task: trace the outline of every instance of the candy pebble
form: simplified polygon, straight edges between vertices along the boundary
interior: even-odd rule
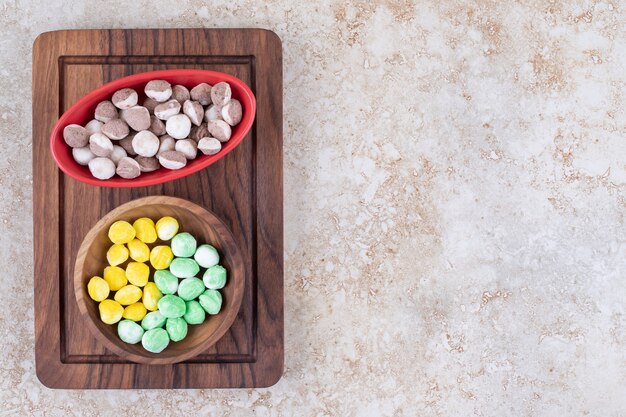
[[[156,231],[159,239],[166,241],[171,239],[177,234],[179,227],[178,221],[172,217],[166,216],[157,221],[156,226]]]
[[[218,264],[220,259],[218,251],[212,246],[208,244],[203,244],[198,247],[194,255],[194,258],[199,265],[203,268],[209,268],[213,266]]]
[[[133,224],[136,234],[137,239],[145,243],[154,243],[157,239],[157,234],[155,228],[154,222],[150,219],[145,217],[136,220]]]
[[[198,273],[200,269],[196,261],[192,259],[186,258],[175,258],[170,265],[170,272],[174,275],[179,278],[186,278],[193,277]]]
[[[128,283],[125,272],[122,268],[115,266],[109,266],[104,269],[103,278],[107,282],[111,291],[117,291]]]
[[[175,295],[166,295],[159,300],[158,305],[158,310],[164,317],[169,318],[176,318],[181,317],[185,314],[186,308],[185,301],[181,298]]]
[[[203,308],[208,314],[213,315],[218,314],[221,308],[222,301],[222,297],[220,292],[216,290],[208,289],[199,297],[199,302]]]
[[[172,240],[171,245],[172,251],[176,257],[181,257],[188,258],[193,256],[196,251],[197,242],[195,238],[191,234],[187,233],[178,233]]]
[[[109,239],[114,243],[121,244],[125,244],[129,242],[134,239],[136,234],[135,230],[131,224],[125,221],[120,220],[112,224],[109,229],[108,234]]]
[[[147,313],[147,309],[145,307],[142,302],[136,302],[124,308],[123,318],[128,319],[134,321],[141,321],[145,317]]]
[[[215,265],[207,269],[203,275],[203,281],[206,288],[215,290],[223,288],[225,286],[227,278],[227,271],[223,266],[219,265]]]
[[[166,324],[166,330],[171,341],[176,342],[183,340],[187,336],[188,328],[187,322],[182,318],[168,318]]]
[[[140,288],[134,285],[126,285],[117,291],[114,297],[115,301],[116,301],[121,305],[130,305],[135,303],[140,300],[142,296],[142,292]]]
[[[206,315],[206,313],[198,301],[193,300],[186,302],[186,311],[183,317],[185,321],[189,324],[200,324],[204,322]]]
[[[159,290],[164,294],[175,294],[178,289],[179,282],[177,277],[170,272],[166,270],[157,270],[154,275],[154,281]]]
[[[113,244],[108,250],[106,255],[108,263],[112,266],[115,266],[121,264],[127,260],[129,256],[129,252],[127,248],[122,244]]]
[[[169,337],[167,331],[161,328],[157,328],[146,331],[143,335],[142,340],[142,346],[148,351],[154,353],[159,353],[167,347],[169,343]]]
[[[133,321],[129,320],[122,320],[118,325],[118,334],[121,340],[127,343],[131,344],[135,344],[141,341],[144,333],[144,329],[138,324]]]
[[[145,286],[143,292],[143,296],[142,301],[147,310],[154,311],[158,310],[158,302],[163,296],[154,282],[148,282]]]
[[[162,246],[155,246],[152,250],[150,254],[150,263],[155,269],[160,270],[168,268],[174,258],[171,248],[168,246],[160,245]]]
[[[97,276],[93,276],[90,280],[88,284],[88,293],[91,298],[95,301],[99,302],[107,298],[110,291],[108,283],[102,278]]]
[[[122,317],[123,312],[124,308],[117,302],[109,299],[104,299],[99,305],[100,318],[104,323],[109,324],[113,324],[118,322]]]
[[[134,260],[138,262],[147,262],[150,257],[150,249],[145,243],[138,239],[134,239],[127,244],[128,249],[130,257]]]
[[[158,311],[148,313],[141,322],[142,329],[148,330],[161,327],[165,324],[166,318]]]
[[[195,299],[204,292],[205,288],[203,281],[197,278],[186,278],[181,281],[178,287],[178,296],[184,300],[189,301]]]
[[[148,282],[150,271],[149,267],[145,263],[137,262],[129,262],[126,268],[126,277],[131,284],[141,287],[145,286]]]

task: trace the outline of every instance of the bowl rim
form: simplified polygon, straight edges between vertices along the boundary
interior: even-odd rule
[[[91,332],[105,347],[124,359],[143,364],[156,365],[162,365],[178,363],[196,356],[217,342],[231,327],[241,307],[246,278],[246,274],[244,269],[241,283],[235,283],[233,296],[229,303],[229,308],[220,326],[203,342],[188,351],[175,356],[163,357],[153,356],[149,357],[136,354],[125,350],[108,339],[100,330],[91,318],[88,311],[87,302],[96,302],[85,296],[85,279],[82,273],[89,246],[104,225],[113,220],[122,213],[130,209],[146,205],[161,204],[173,205],[191,210],[198,216],[208,220],[217,220],[218,234],[224,235],[226,240],[234,242],[233,247],[229,249],[229,255],[232,259],[234,264],[244,264],[241,252],[232,233],[219,217],[207,209],[191,201],[176,197],[164,196],[148,196],[126,202],[115,208],[99,219],[85,236],[79,248],[76,258],[73,277],[74,295],[81,314],[87,322],[87,326]]]
[[[193,69],[171,69],[150,71],[132,74],[106,83],[89,92],[78,100],[61,115],[54,126],[50,136],[50,147],[53,158],[56,164],[65,174],[78,181],[92,185],[106,187],[130,188],[161,184],[181,178],[199,171],[218,161],[237,147],[250,131],[254,122],[256,114],[256,98],[250,87],[242,80],[230,74],[217,71]],[[250,109],[246,109],[240,122],[237,126],[241,126],[236,136],[230,138],[226,145],[233,143],[226,152],[221,151],[213,155],[198,155],[205,160],[191,166],[187,165],[179,170],[171,170],[160,167],[158,171],[162,174],[147,179],[140,176],[134,179],[125,179],[115,176],[106,180],[100,180],[90,175],[82,175],[74,171],[66,164],[61,162],[60,150],[56,144],[60,143],[64,146],[68,146],[64,141],[62,136],[63,130],[69,123],[68,121],[78,109],[97,98],[104,100],[110,100],[110,96],[119,89],[127,87],[129,83],[141,82],[146,83],[151,80],[158,79],[164,79],[168,81],[174,78],[188,76],[203,76],[217,78],[241,89],[243,96],[239,100],[250,104]],[[71,164],[76,167],[82,167],[71,159]]]

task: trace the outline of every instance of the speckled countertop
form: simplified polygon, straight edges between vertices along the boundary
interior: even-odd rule
[[[5,0],[0,3],[0,137],[4,157],[0,160],[1,282],[4,302],[0,303],[0,416],[230,415],[235,416],[626,416],[626,227],[626,4],[617,1],[411,2],[401,0],[300,2],[282,1],[153,1]],[[31,45],[40,31],[100,27],[265,27],[281,36],[284,50],[285,304],[286,357],[284,378],[270,389],[211,391],[51,391],[37,381],[34,364],[31,157]]]

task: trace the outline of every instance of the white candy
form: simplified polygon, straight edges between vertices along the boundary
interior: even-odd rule
[[[203,154],[208,155],[213,155],[217,153],[221,150],[221,142],[214,138],[210,137],[206,137],[201,139],[198,143],[198,148]]]
[[[150,157],[155,155],[158,151],[160,143],[158,137],[149,131],[145,130],[137,133],[134,137],[132,141],[132,145],[133,149],[138,155],[146,157]]]
[[[189,117],[191,121],[194,125],[199,126],[202,122],[204,114],[204,110],[201,104],[198,102],[188,100],[183,103],[183,113]]]
[[[175,139],[182,139],[187,138],[190,132],[191,128],[191,122],[188,116],[183,114],[179,114],[169,118],[166,123],[166,130],[169,135]]]
[[[159,149],[157,153],[157,157],[161,152],[171,151],[175,150],[176,140],[171,137],[172,136],[166,135],[162,135],[164,136],[159,137],[160,144]]]
[[[208,268],[218,264],[220,259],[219,254],[216,249],[212,246],[207,244],[203,244],[198,247],[196,251],[194,256],[194,260],[203,268]]]
[[[241,104],[238,100],[232,99],[222,107],[221,113],[223,120],[231,126],[234,126],[241,122],[243,112]]]
[[[172,99],[164,103],[157,105],[154,110],[154,115],[158,118],[162,120],[167,120],[171,117],[179,113],[181,108],[180,103],[176,100]]]
[[[103,125],[103,123],[95,119],[94,119],[85,125],[85,129],[88,131],[89,135],[91,135],[95,133],[101,133],[101,129]]]
[[[112,153],[113,149],[113,145],[111,141],[108,137],[101,133],[96,133],[91,135],[89,139],[89,145],[90,149],[96,156],[103,157],[107,157]]]
[[[186,165],[187,161],[186,157],[182,153],[175,151],[167,151],[162,153],[158,156],[158,160],[161,165],[166,168],[174,170],[182,168]]]
[[[175,146],[175,150],[181,153],[189,160],[195,159],[197,155],[197,143],[190,139],[180,140],[176,141]]]
[[[204,118],[206,122],[208,122],[214,120],[222,120],[222,116],[221,112],[222,108],[223,107],[213,104],[209,106],[208,106],[205,112],[205,116]]]
[[[144,91],[148,97],[158,102],[164,102],[171,97],[172,93],[171,85],[167,81],[161,80],[152,80],[146,84]]]
[[[112,101],[115,106],[120,109],[127,109],[132,107],[136,105],[138,101],[138,96],[137,92],[132,89],[128,88],[124,88],[115,92],[112,97]]]
[[[207,128],[211,135],[217,139],[221,142],[225,142],[229,140],[231,136],[232,132],[231,127],[225,121],[221,120],[213,120],[208,122],[207,123]]]
[[[77,148],[72,148],[72,154],[75,161],[79,164],[85,166],[93,159],[97,156],[90,150],[89,145],[85,147]]]
[[[89,169],[92,175],[96,178],[101,180],[105,180],[111,178],[115,174],[116,168],[114,162],[107,158],[102,157],[98,157],[91,160],[88,164]]]
[[[123,147],[117,145],[113,145],[113,150],[109,157],[113,162],[117,165],[122,158],[127,157],[127,154]]]

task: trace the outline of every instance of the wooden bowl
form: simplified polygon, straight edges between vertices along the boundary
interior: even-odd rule
[[[224,335],[232,324],[239,311],[242,300],[245,277],[243,258],[231,233],[221,220],[205,209],[186,200],[164,196],[155,196],[133,200],[114,209],[97,222],[84,239],[79,249],[74,269],[74,285],[75,295],[80,311],[86,318],[86,322],[91,331],[104,346],[121,357],[134,362],[153,365],[177,363],[193,357],[206,350]],[[228,280],[226,285],[221,291],[223,298],[222,309],[219,314],[213,316],[207,315],[206,321],[199,325],[189,325],[188,336],[180,342],[171,342],[165,350],[157,354],[146,351],[140,343],[133,345],[122,342],[117,333],[117,325],[107,325],[100,320],[98,304],[89,297],[87,290],[87,283],[92,276],[102,276],[104,268],[108,265],[105,253],[112,243],[108,237],[108,229],[113,222],[120,220],[131,222],[141,217],[149,217],[155,221],[164,216],[172,216],[179,221],[181,231],[192,233],[199,243],[210,243],[220,252],[220,263],[228,270]],[[151,247],[161,243],[157,240]]]

